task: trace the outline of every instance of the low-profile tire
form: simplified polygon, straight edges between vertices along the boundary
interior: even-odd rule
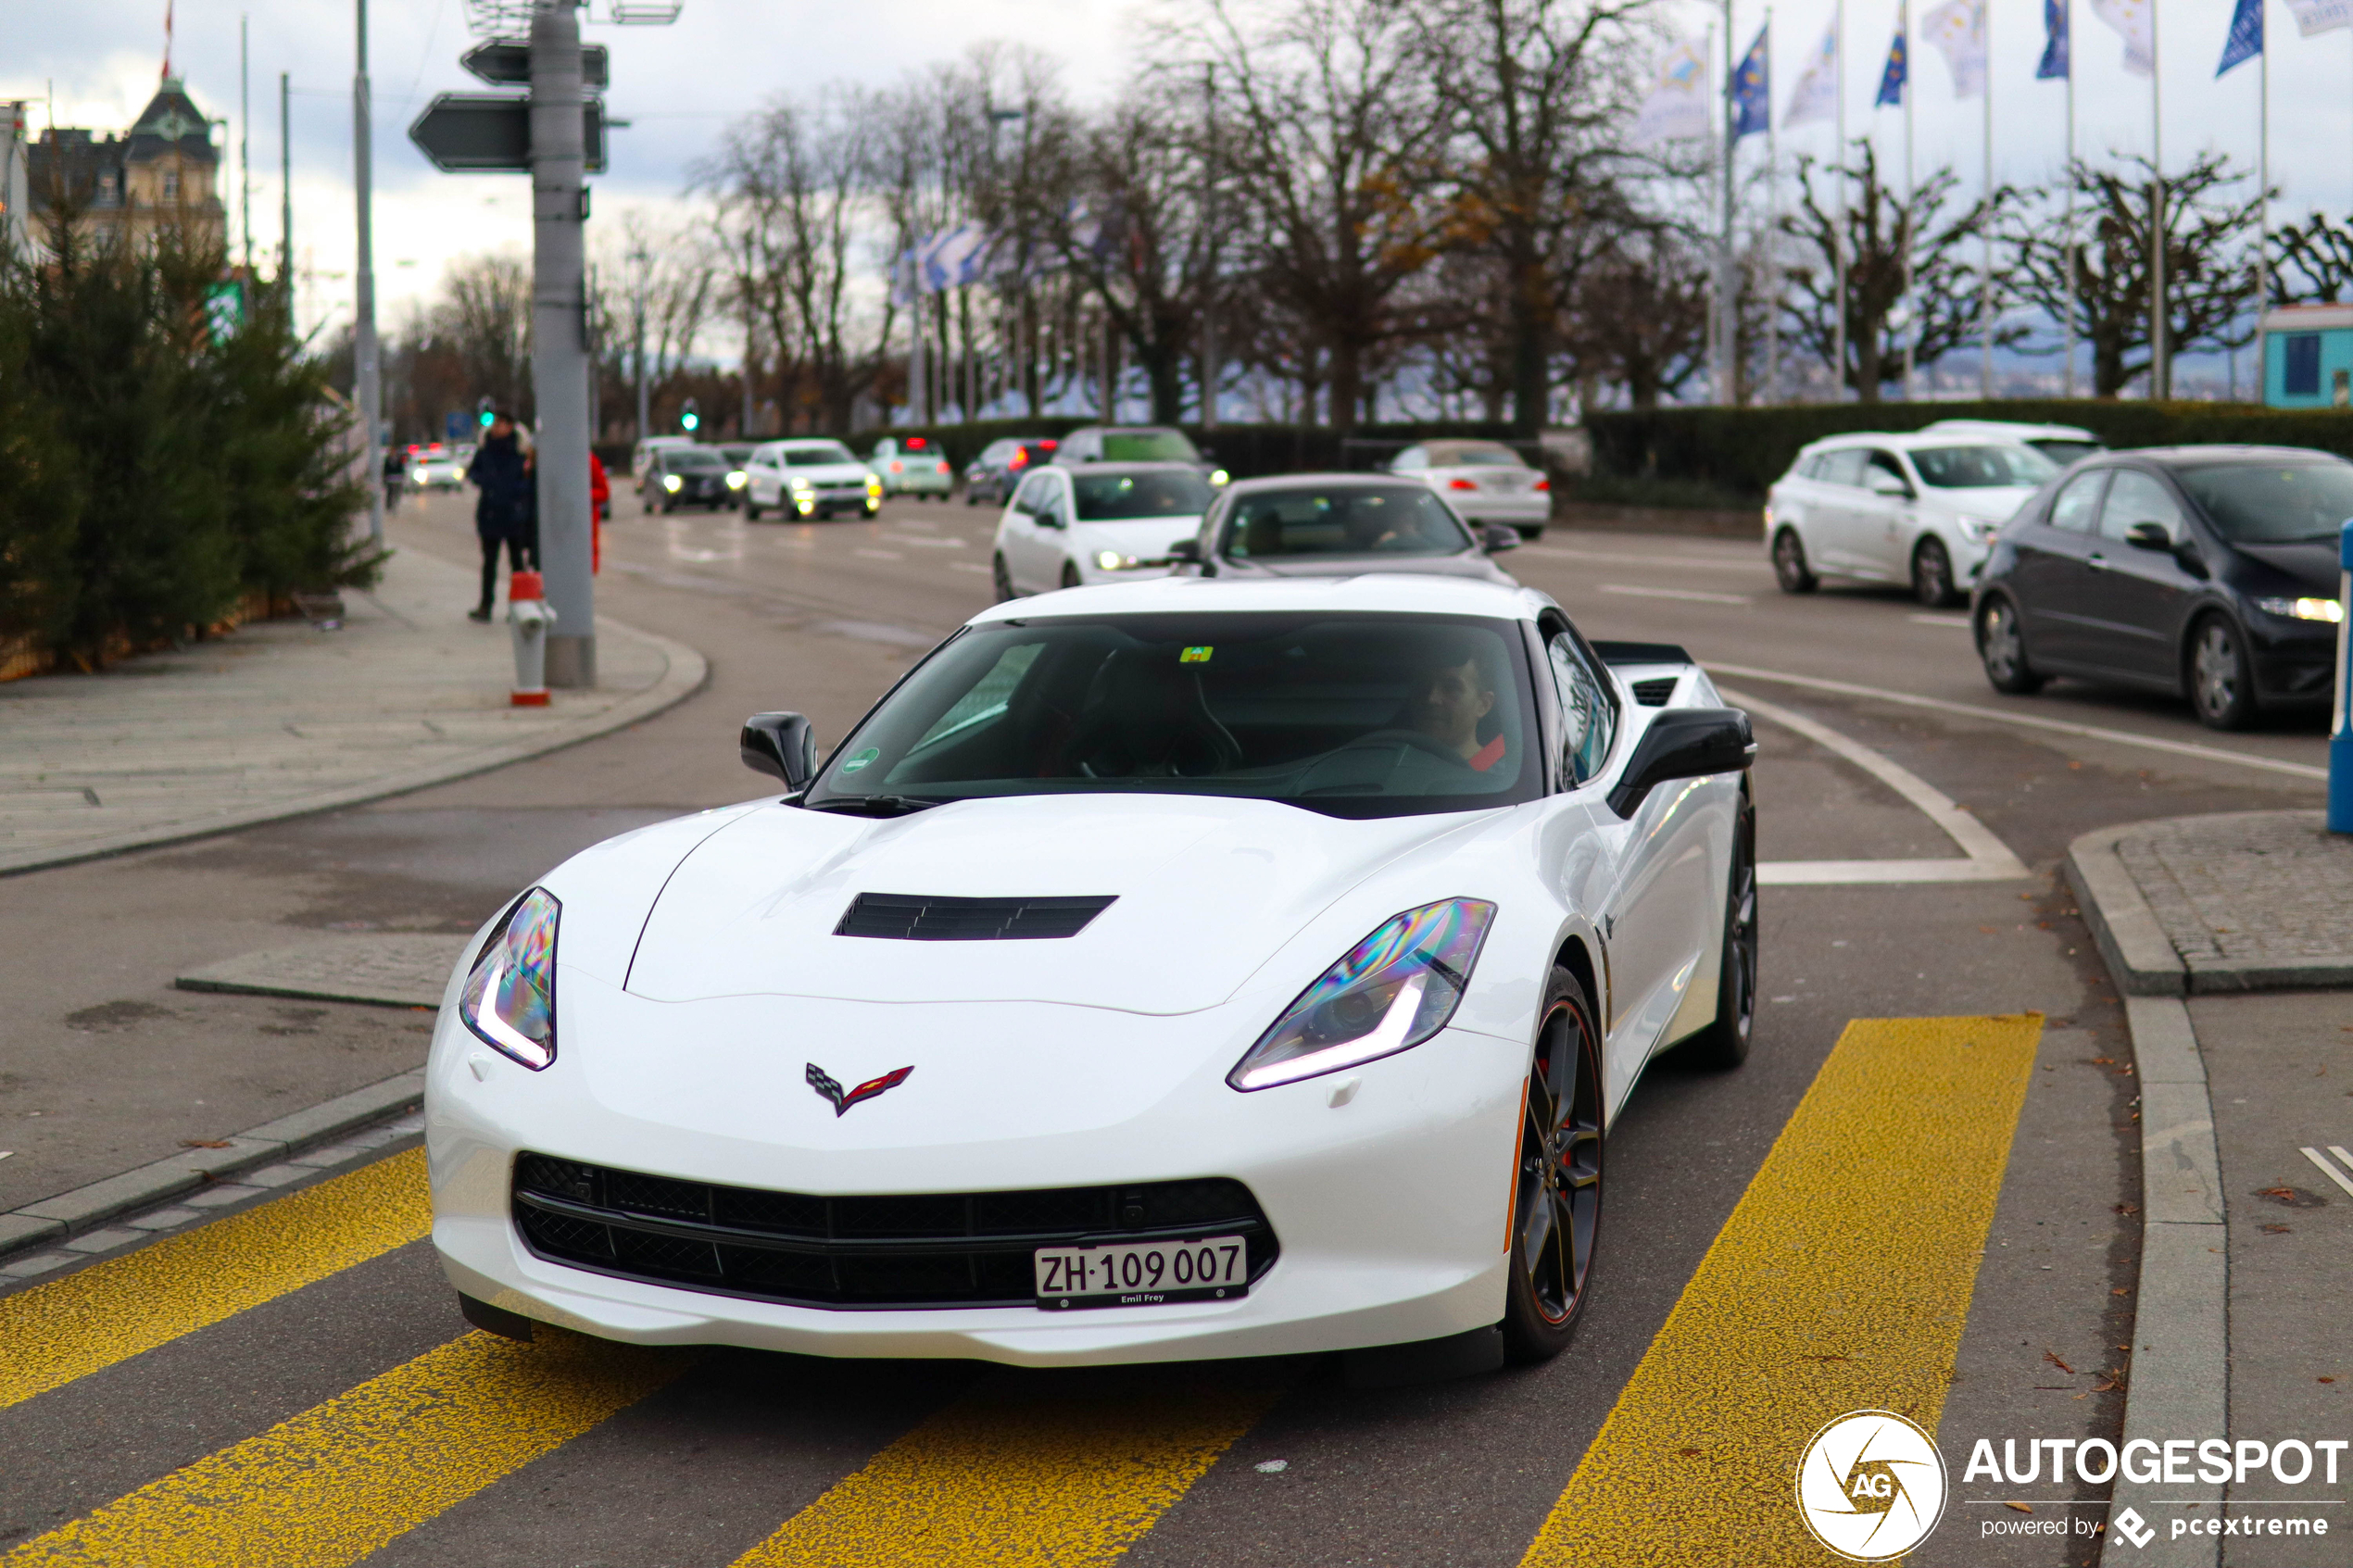
[[[969,508],[977,508],[980,504],[980,499],[975,490],[968,485],[964,495],[964,503]]]
[[[1810,568],[1802,540],[1794,530],[1785,527],[1775,536],[1771,556],[1778,587],[1785,594],[1800,595],[1815,592],[1819,581]]]
[[[1541,524],[1531,526],[1524,525],[1518,526],[1517,531],[1524,542],[1534,543],[1541,540],[1544,533],[1544,526]]]
[[[1547,1361],[1567,1348],[1591,1293],[1593,1258],[1602,1214],[1603,1120],[1600,1048],[1589,1001],[1574,973],[1555,966],[1545,989],[1518,1133],[1520,1157],[1514,1183],[1510,1258],[1502,1329],[1507,1357],[1521,1363]]]
[[[2253,681],[2253,671],[2245,637],[2226,616],[2211,613],[2193,624],[2184,655],[2185,681],[2194,708],[2201,722],[2219,731],[2237,731],[2250,726],[2259,709]]]
[[[1705,1069],[1729,1070],[1741,1066],[1749,1055],[1754,1032],[1758,954],[1758,904],[1755,850],[1755,821],[1753,797],[1745,780],[1742,782],[1727,887],[1727,896],[1719,968],[1718,1010],[1714,1022],[1681,1047],[1684,1059]]]
[[[1941,540],[1931,536],[1921,540],[1914,549],[1911,564],[1911,580],[1914,596],[1922,606],[1931,608],[1948,608],[1962,603],[1965,596],[1957,588],[1950,554]]]
[[[881,508],[880,502],[866,503],[862,508],[862,515],[867,519],[871,520],[878,516]]]
[[[992,562],[992,574],[997,602],[1001,603],[1010,601],[1017,596],[1007,564],[1000,552],[994,556]]]
[[[1067,589],[1084,586],[1083,580],[1076,564],[1066,560],[1063,564],[1060,579],[1061,587]]]
[[[742,506],[745,521],[758,521],[761,515],[761,508],[747,496]]]
[[[1981,662],[1990,684],[1996,690],[2010,695],[2031,695],[2040,690],[2045,680],[2029,663],[2018,609],[2007,595],[1988,594],[1974,616],[1974,632]]]

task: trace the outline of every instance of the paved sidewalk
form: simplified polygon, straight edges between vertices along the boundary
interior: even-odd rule
[[[2353,840],[2327,834],[2317,810],[2177,818],[2089,833],[2071,845],[2067,870],[2128,1008],[2140,1086],[2144,1234],[2124,1438],[2277,1442],[2335,1436],[2353,1426],[2353,1365],[2342,1304],[2353,1291]],[[2117,1484],[2103,1562],[2257,1568],[2353,1563],[2353,1473],[2340,1467],[2337,1481],[2284,1485],[2262,1469],[2224,1486]],[[2145,1550],[2119,1535],[2128,1507],[2158,1532]],[[2238,1521],[2229,1536],[2172,1535],[2179,1521]],[[2294,1519],[2328,1522],[2328,1537],[2275,1534]]]
[[[559,693],[547,709],[512,708],[510,636],[504,623],[473,624],[463,614],[477,590],[473,570],[405,548],[394,554],[374,591],[346,593],[343,627],[329,632],[297,621],[252,623],[221,639],[123,662],[98,675],[51,675],[0,684],[0,874],[93,858],[382,797],[503,765],[610,732],[667,708],[701,686],[708,671],[701,655],[673,640],[599,620],[598,690]]]

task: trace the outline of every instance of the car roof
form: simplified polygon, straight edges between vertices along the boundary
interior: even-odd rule
[[[2341,455],[2316,448],[2233,444],[2206,444],[2133,449],[2103,455],[2103,462],[2111,467],[2118,458],[2141,458],[2163,464],[2233,462],[2325,461],[2347,462]]]
[[[1426,488],[1419,481],[1385,472],[1310,471],[1259,477],[1234,482],[1225,488],[1228,495],[1246,495],[1269,490],[1303,486],[1328,487],[1384,488],[1427,493]]]
[[[1037,466],[1032,471],[1042,472],[1050,470],[1069,474],[1093,476],[1162,472],[1180,473],[1198,477],[1199,470],[1195,465],[1174,459],[1129,459],[1088,462],[1080,467],[1070,467],[1051,460]]]
[[[1441,454],[1456,454],[1470,449],[1503,450],[1524,463],[1528,460],[1509,442],[1498,439],[1470,438],[1443,438],[1416,443],[1435,458]]]
[[[1063,590],[998,604],[974,616],[968,624],[982,625],[1038,616],[1317,611],[1465,615],[1529,622],[1557,602],[1537,590],[1469,578],[1398,572],[1336,577],[1289,577],[1228,581],[1186,576]]]
[[[1880,446],[1904,451],[1950,445],[1957,437],[1970,437],[1989,444],[2000,442],[2014,445],[2025,445],[2025,437],[2010,431],[1966,430],[1949,427],[1940,430],[1933,426],[1912,432],[1851,432],[1818,440],[1801,448],[1801,454],[1843,449],[1855,446]]]
[[[1926,434],[1932,433],[2005,434],[2020,439],[2055,439],[2096,442],[2100,439],[2093,433],[2083,428],[2066,425],[2030,422],[1960,419],[1939,420],[1924,428],[1919,433]]]

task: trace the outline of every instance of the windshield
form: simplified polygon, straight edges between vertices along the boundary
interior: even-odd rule
[[[1190,794],[1279,801],[1333,816],[1368,817],[1471,809],[1532,799],[1542,788],[1526,663],[1515,622],[1421,615],[1226,614],[1052,619],[1003,622],[963,632],[916,669],[850,735],[809,792],[809,806],[849,809],[865,795],[932,800],[1049,794]]]
[[[851,464],[858,461],[847,448],[834,443],[784,448],[782,455],[786,465],[794,467],[841,464]]]
[[[1188,438],[1180,432],[1170,430],[1118,433],[1105,433],[1101,439],[1101,459],[1107,461],[1176,461],[1193,463],[1200,461],[1200,455]]]
[[[2177,470],[2177,476],[2226,539],[2244,544],[2271,544],[2337,539],[2344,522],[2353,519],[2353,463],[2324,461],[2298,463],[2239,463],[2196,467]]]
[[[2104,452],[2106,448],[2098,442],[2074,438],[2036,438],[2026,443],[2058,465],[2064,467],[2082,458]]]
[[[2034,488],[2057,473],[2061,466],[2030,446],[1986,445],[1914,449],[1909,455],[1923,482],[1932,487],[1946,489],[2005,487]]]
[[[1494,467],[1523,468],[1527,466],[1519,455],[1509,448],[1499,445],[1471,445],[1457,446],[1432,446],[1428,448],[1429,466],[1437,468],[1462,467]]]
[[[1224,554],[1239,558],[1257,559],[1324,556],[1432,556],[1458,554],[1471,547],[1471,540],[1443,503],[1423,488],[1352,486],[1327,488],[1306,486],[1252,493],[1236,499],[1225,530]]]
[[[748,445],[728,445],[719,449],[730,463],[738,466],[748,461],[754,448]]]
[[[707,448],[673,449],[663,455],[663,462],[669,470],[707,470],[723,468],[726,466],[721,455]]]
[[[1080,521],[1112,521],[1200,516],[1209,506],[1213,494],[1204,480],[1189,470],[1126,475],[1086,473],[1074,477],[1077,516]]]

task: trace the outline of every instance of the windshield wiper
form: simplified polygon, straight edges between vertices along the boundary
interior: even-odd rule
[[[947,803],[941,799],[899,795],[885,794],[863,797],[837,797],[807,806],[808,809],[881,817],[893,817],[904,815]]]

